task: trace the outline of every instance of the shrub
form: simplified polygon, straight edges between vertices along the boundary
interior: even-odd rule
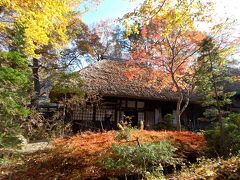
[[[134,128],[130,127],[125,127],[125,128],[116,132],[116,139],[119,140],[126,140],[127,141],[131,140],[131,134],[134,130]]]
[[[163,167],[167,165],[174,165],[180,162],[181,160],[173,157],[176,148],[166,141],[162,141],[157,143],[144,143],[140,145],[113,145],[111,148],[112,155],[105,158],[102,162],[107,169],[115,170],[119,170],[128,174],[132,173],[133,174],[140,174],[144,176],[151,173],[158,171],[161,173],[163,172]]]
[[[173,121],[174,118],[172,114],[167,114],[163,117],[163,121],[159,124],[161,125],[159,125],[161,129],[168,130],[175,130],[176,128],[175,126],[174,128]]]
[[[31,154],[30,156],[24,157],[24,161],[22,165],[16,164],[16,169],[12,170],[10,166],[12,173],[4,179],[36,179],[36,172],[39,175],[37,179],[50,179],[54,178],[63,179],[106,179],[106,177],[115,177],[124,178],[125,173],[130,178],[136,177],[133,173],[134,169],[130,169],[128,174],[126,171],[126,167],[123,171],[116,169],[106,169],[106,167],[103,163],[106,158],[108,158],[113,161],[122,158],[112,153],[112,145],[115,144],[118,146],[125,144],[131,144],[135,149],[140,147],[132,145],[137,143],[130,141],[129,142],[117,141],[115,131],[109,131],[105,132],[83,132],[67,138],[61,138],[53,139],[53,149],[49,151],[43,151]],[[162,153],[160,152],[168,152],[168,150],[164,150],[157,148],[152,155],[153,149],[147,145],[158,145],[159,142],[166,140],[174,146],[178,151],[173,152],[171,157],[180,157],[185,160],[189,153],[190,154],[194,153],[198,154],[203,148],[205,144],[205,140],[203,136],[191,132],[163,131],[157,131],[135,130],[131,135],[132,139],[140,139],[142,144],[144,151],[150,151],[146,157],[155,156],[154,160],[162,163],[161,166],[157,167],[159,163],[154,163],[155,167],[151,168],[151,162],[147,169],[149,172],[144,173],[145,179],[154,179],[156,180],[161,179],[162,170],[162,166],[164,166],[164,162],[159,157]],[[173,166],[164,167],[164,173],[172,172]],[[9,173],[9,169],[3,168],[0,167],[0,171]],[[130,158],[134,160],[138,158]],[[168,160],[167,155],[166,158]]]
[[[177,179],[182,180],[189,179],[187,180],[206,179],[215,179],[219,180],[223,179],[223,180],[227,179],[232,180],[239,180],[240,178],[240,157],[238,156],[234,156],[226,160],[220,159],[222,158],[214,159],[209,159],[203,158],[199,159],[198,163],[197,164],[193,164],[190,168],[186,168],[184,169],[173,177],[168,178],[170,179]]]
[[[205,132],[205,134],[207,141],[208,149],[207,149],[209,153],[214,154],[225,156],[225,157],[232,154],[237,154],[240,148],[240,115],[238,114],[232,113],[225,118],[223,122],[223,135],[224,139],[223,144],[221,147],[220,136],[221,136],[220,131],[220,125],[218,122],[214,127],[214,128]],[[219,148],[222,147],[222,149]]]
[[[49,138],[64,137],[72,134],[72,132],[71,123],[65,123],[63,119],[61,117],[61,112],[55,112],[54,116],[50,119],[45,119],[43,115],[39,112],[35,110],[32,110],[32,112],[28,119],[27,119],[21,124],[23,131],[24,136],[29,140],[32,141],[44,140],[48,140]]]

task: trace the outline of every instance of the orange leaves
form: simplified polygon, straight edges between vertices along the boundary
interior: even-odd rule
[[[54,142],[57,151],[62,152],[62,148],[64,147],[66,151],[67,152],[71,154],[73,156],[79,157],[93,155],[96,153],[101,153],[104,151],[108,150],[109,147],[114,143],[116,143],[114,139],[114,134],[111,130],[107,132],[101,133],[87,132],[73,136],[69,139],[67,140],[59,139],[55,139]]]
[[[38,174],[37,179],[52,179],[56,177],[59,179],[96,179],[102,177],[110,177],[116,175],[123,175],[117,170],[107,171],[100,162],[105,156],[111,156],[111,147],[113,144],[134,145],[138,142],[134,141],[129,142],[120,140],[121,141],[116,141],[116,131],[109,131],[107,132],[86,132],[73,136],[68,139],[59,138],[53,140],[54,142],[55,148],[50,151],[44,152],[38,152],[25,159],[27,160],[24,165],[17,166],[12,172],[11,177],[14,179],[36,179],[36,174]],[[140,143],[156,143],[164,140],[169,142],[178,149],[176,153],[176,156],[184,158],[190,153],[194,153],[198,154],[204,147],[206,142],[203,136],[187,131],[178,132],[174,131],[157,131],[135,130],[131,135],[132,140],[136,140],[137,137]]]
[[[132,80],[135,78],[136,79],[141,80],[142,77],[144,73],[144,68],[142,68],[139,66],[134,65],[134,66],[130,64],[127,64],[126,69],[124,73],[124,74],[128,79],[129,80],[131,81]]]
[[[158,86],[157,90],[161,91],[163,88],[167,88],[171,91],[176,92],[178,87],[180,94],[184,91],[189,90],[188,87],[196,87],[189,84],[194,83],[191,79],[194,75],[195,72],[194,65],[196,62],[198,55],[199,43],[205,38],[205,34],[197,31],[193,28],[187,28],[187,29],[178,27],[174,19],[172,22],[166,22],[163,17],[155,17],[146,25],[142,26],[141,33],[142,36],[139,41],[133,42],[132,60],[132,64],[143,64],[149,68],[153,68],[151,74],[147,76],[149,79],[149,84],[154,84],[155,88]],[[168,16],[175,16],[171,18],[173,18],[178,15],[176,11],[169,11]],[[166,24],[170,23],[171,27],[166,31]],[[134,76],[131,73],[131,80]],[[156,73],[157,71],[162,73]],[[187,78],[190,81],[186,81]]]
[[[121,144],[122,142],[116,140],[114,131],[109,131],[107,132],[99,133],[91,132],[87,132],[73,136],[67,140],[61,139],[55,139],[54,142],[56,148],[55,151],[59,153],[67,153],[71,156],[75,157],[100,156],[105,152],[107,152],[111,146],[111,145],[116,144]],[[154,131],[140,130],[136,130],[131,134],[131,138],[134,139],[139,138],[140,143],[153,142],[158,142],[164,140],[169,140],[174,146],[178,148],[179,143],[183,143],[187,145],[190,151],[194,150],[195,151],[201,151],[204,147],[206,142],[203,136],[187,131],[177,132],[179,131]],[[62,150],[65,149],[65,152]]]
[[[132,81],[130,80],[133,80],[134,74],[130,71],[125,71],[124,74],[128,79],[128,80]]]
[[[140,32],[143,37],[146,37],[148,33],[147,31],[147,27],[145,26],[144,26],[141,31],[142,32]]]
[[[171,91],[176,92],[177,92],[177,90],[176,86],[172,86]]]
[[[137,131],[132,134],[133,138],[137,138],[138,137],[141,141],[146,142],[158,142],[162,140],[169,140],[174,146],[178,148],[179,142],[186,144],[190,150],[200,151],[205,147],[206,141],[202,135],[198,135],[194,133],[187,131],[180,131],[182,132],[174,131],[149,131],[143,130],[141,131]]]
[[[172,86],[171,79],[169,74],[165,72],[164,68],[157,65],[159,62],[156,60],[151,60],[147,61],[143,58],[134,60],[127,62],[127,65],[123,75],[129,80],[133,83],[137,81],[137,82],[141,82],[142,86],[145,87],[153,89],[156,91],[160,92],[164,89],[168,89]]]
[[[178,67],[176,69],[176,73],[175,71],[176,75],[180,76],[186,74],[190,69],[187,62],[183,61],[181,62],[181,60],[179,60],[180,62],[180,64],[177,64]]]
[[[138,57],[138,53],[132,53],[132,59],[137,59]]]
[[[201,43],[204,38],[206,38],[206,34],[202,33],[204,32],[196,31],[188,31],[183,34],[187,37],[190,37],[188,38],[192,41],[190,42],[197,43]]]
[[[67,159],[68,166],[72,166],[82,172],[82,176],[86,178],[89,177],[101,177],[109,173],[118,173],[114,171],[106,172],[106,169],[101,165],[100,161],[107,156],[111,156],[111,146],[114,144],[134,145],[137,143],[136,139],[138,139],[140,143],[156,143],[162,141],[169,141],[172,145],[178,149],[176,153],[179,157],[184,158],[190,153],[195,153],[197,154],[202,151],[205,146],[206,142],[203,136],[191,132],[185,131],[180,132],[174,131],[158,131],[136,130],[130,134],[132,141],[116,140],[116,131],[110,131],[101,133],[87,132],[75,135],[68,139],[54,139],[55,148],[53,152],[54,152],[57,157],[63,158],[63,162]],[[60,166],[57,163],[56,166]]]

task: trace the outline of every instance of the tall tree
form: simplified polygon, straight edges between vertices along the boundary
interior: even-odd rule
[[[28,65],[29,63],[25,56],[15,51],[9,52],[0,52],[0,102],[0,148],[8,146],[15,146],[18,140],[17,136],[21,133],[20,129],[20,125],[21,119],[28,115],[28,109],[25,107],[28,101],[31,87],[30,77],[30,73]]]
[[[16,24],[22,28],[22,35],[23,39],[22,48],[23,53],[33,61],[32,69],[34,82],[35,100],[40,96],[39,69],[40,67],[39,60],[43,61],[44,58],[45,62],[49,62],[49,58],[47,61],[44,57],[47,54],[56,55],[66,46],[70,39],[69,37],[70,35],[74,37],[75,29],[76,25],[79,20],[81,13],[78,12],[79,6],[85,3],[89,3],[88,0],[79,1],[81,0],[55,0],[51,1],[33,0],[27,0],[29,1],[21,0],[4,0],[0,2],[0,6],[2,10],[3,16],[8,15],[3,21],[0,21],[0,28],[5,31],[11,27],[10,29],[14,29],[14,24]],[[93,2],[99,2],[97,0]],[[56,59],[55,57],[50,59]]]
[[[101,22],[95,24],[91,27],[90,28],[86,27],[82,34],[79,34],[76,39],[75,42],[77,46],[77,50],[83,53],[90,54],[94,60],[98,61],[104,59],[102,58],[121,59],[125,57],[127,52],[126,49],[127,42],[127,38],[124,37],[124,33],[123,28],[121,28],[117,21],[111,20],[107,20],[105,21],[99,21]]]
[[[202,103],[206,108],[205,114],[206,118],[210,121],[219,123],[220,131],[220,137],[219,141],[220,149],[219,153],[224,154],[223,150],[224,140],[224,119],[227,115],[227,112],[224,110],[227,105],[231,104],[231,99],[235,92],[233,91],[226,91],[226,86],[233,81],[233,77],[229,71],[228,63],[229,56],[232,52],[232,46],[228,46],[226,47],[225,43],[211,37],[206,37],[199,46],[201,46],[200,51],[200,56],[198,59],[198,64],[202,65],[199,70],[199,74],[204,74],[199,80],[198,85],[198,89],[201,94],[202,98]]]
[[[79,0],[62,1],[56,0],[51,1],[33,0],[27,0],[29,1],[21,0],[4,0],[0,2],[0,6],[5,8],[7,12],[8,11],[15,12],[10,15],[13,16],[14,21],[21,25],[25,28],[24,33],[24,38],[25,42],[24,51],[26,55],[37,58],[40,56],[37,51],[42,49],[45,46],[50,45],[56,48],[60,48],[65,46],[68,41],[68,37],[66,34],[67,28],[72,21],[73,17],[79,17],[79,14],[75,12],[80,5],[81,1]],[[3,25],[10,22],[1,22],[2,26]]]
[[[181,131],[181,115],[189,104],[189,100],[196,86],[195,71],[194,65],[197,59],[199,47],[198,45],[203,39],[205,35],[197,30],[194,25],[197,21],[208,21],[209,17],[208,12],[210,12],[211,4],[205,4],[195,0],[190,1],[184,0],[171,1],[161,0],[156,1],[146,0],[141,7],[136,10],[132,13],[126,14],[124,22],[129,30],[128,35],[132,35],[132,59],[131,64],[138,64],[153,68],[153,79],[149,82],[154,82],[160,91],[165,88],[169,88],[176,93],[177,97],[176,112],[177,129]],[[161,80],[159,82],[159,76]]]

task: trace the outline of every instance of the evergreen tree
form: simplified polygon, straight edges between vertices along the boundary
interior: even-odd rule
[[[202,99],[202,105],[206,107],[204,114],[209,121],[217,123],[217,126],[219,126],[220,137],[219,141],[220,149],[219,153],[223,153],[224,138],[224,120],[228,115],[225,109],[227,105],[231,104],[231,98],[236,92],[228,92],[224,90],[224,86],[231,81],[231,77],[227,70],[228,70],[227,65],[227,57],[229,54],[229,49],[225,49],[220,46],[212,37],[206,37],[200,45],[200,52],[201,56],[198,59],[198,64],[199,68],[198,75],[202,77],[199,78],[199,91],[201,95]]]
[[[0,52],[0,85],[1,83],[0,90],[0,148],[2,147],[15,146],[18,141],[17,135],[21,133],[20,127],[20,123],[21,119],[27,116],[29,112],[26,107],[28,101],[30,88],[31,88],[31,84],[29,79],[30,75],[27,58],[21,54],[15,51],[8,52]]]

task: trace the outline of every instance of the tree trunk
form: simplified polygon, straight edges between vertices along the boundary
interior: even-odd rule
[[[180,111],[178,110],[176,110],[176,117],[177,127],[177,131],[181,131],[181,118]]]
[[[181,131],[181,103],[180,98],[177,102],[176,111],[176,115],[175,119],[176,117],[176,121],[177,125],[176,123],[177,126],[176,127],[178,131]]]
[[[41,87],[40,86],[39,75],[38,70],[39,72],[39,64],[38,59],[34,58],[33,59],[33,64],[32,71],[33,75],[34,89],[34,96],[32,100],[32,103],[36,105],[37,101],[38,100],[40,95],[40,91]]]

